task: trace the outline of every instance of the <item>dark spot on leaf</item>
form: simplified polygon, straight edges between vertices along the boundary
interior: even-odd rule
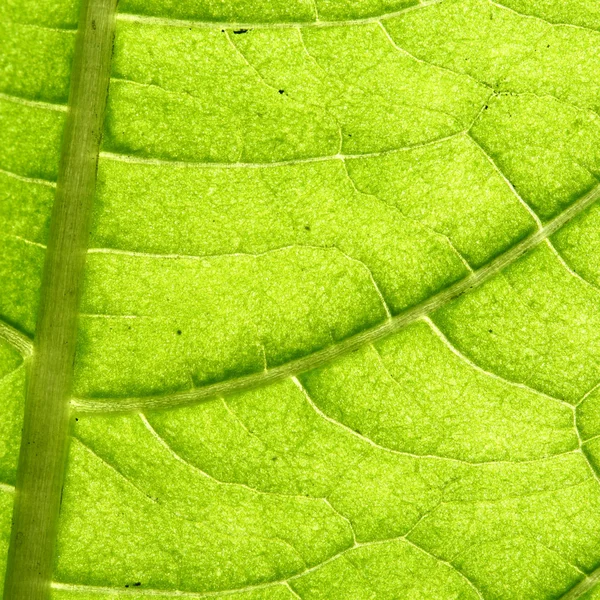
[[[488,105],[485,105],[484,109],[487,110],[488,109]]]
[[[279,91],[279,94],[283,94],[285,92],[283,91],[285,90],[281,89],[277,91]]]
[[[92,20],[91,23],[92,30],[96,31],[96,24],[95,20]]]
[[[129,588],[129,585],[127,584],[123,587],[128,588]]]
[[[490,332],[488,333],[493,333],[493,330],[491,329],[487,330]]]
[[[274,457],[272,457],[272,461],[275,461],[279,458],[276,456]]]
[[[304,228],[306,231],[310,231],[311,229],[310,225],[305,225]]]
[[[181,330],[177,330],[177,335],[181,335],[182,333],[182,331]]]
[[[249,30],[247,29],[240,29],[232,31],[234,32],[232,33],[236,34],[243,34],[247,32]]]
[[[137,582],[133,584],[136,588],[137,587],[141,586],[141,582]]]
[[[80,419],[76,418],[75,417],[75,421],[78,421]]]

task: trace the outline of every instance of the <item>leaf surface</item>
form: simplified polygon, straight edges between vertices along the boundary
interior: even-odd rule
[[[595,202],[600,193],[600,12],[594,0],[433,0],[322,0],[266,1],[120,0],[116,28],[84,275],[80,279],[78,320],[68,402],[72,406],[58,528],[50,543],[52,600],[199,598],[338,600],[570,600],[597,597],[600,557],[600,209]],[[27,373],[40,352],[36,329],[50,294],[42,281],[56,188],[62,190],[66,152],[61,146],[67,119],[80,6],[66,0],[7,0],[0,8],[0,165],[0,574],[15,563],[10,538],[21,430],[33,413],[24,410]]]

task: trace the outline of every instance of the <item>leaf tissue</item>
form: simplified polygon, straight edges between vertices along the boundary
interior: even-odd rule
[[[1,0],[0,15],[0,591],[3,600],[120,600],[225,598],[239,600],[600,600],[600,450],[600,42],[600,4],[593,0],[119,0],[21,0]]]

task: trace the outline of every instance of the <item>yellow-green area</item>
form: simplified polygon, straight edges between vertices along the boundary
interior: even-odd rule
[[[595,0],[120,0],[101,144],[91,155],[98,163],[85,270],[78,279],[77,330],[67,336],[76,356],[56,373],[70,386],[55,410],[71,410],[64,487],[39,507],[61,500],[57,531],[46,547],[53,554],[51,600],[130,600],[215,597],[250,600],[591,600],[600,593],[600,287],[600,210],[596,202],[600,171],[600,12]],[[67,306],[41,281],[50,228],[69,238],[75,230],[50,213],[68,153],[61,153],[73,61],[78,7],[67,1],[6,0],[0,12],[0,151],[0,333],[3,339],[33,338],[41,314]],[[8,551],[28,358],[0,339],[0,573]],[[62,276],[73,266],[73,246],[51,262]],[[75,137],[70,153],[83,153],[83,138]],[[76,192],[62,214],[84,198]],[[38,412],[29,425],[44,429]],[[85,97],[104,98],[99,87]]]

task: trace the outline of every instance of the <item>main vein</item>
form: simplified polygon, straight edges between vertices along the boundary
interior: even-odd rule
[[[506,267],[512,264],[528,251],[542,242],[600,198],[600,185],[598,185],[541,228],[493,260],[463,279],[448,287],[426,300],[370,329],[361,332],[306,356],[256,373],[184,391],[161,395],[121,398],[73,398],[72,405],[75,410],[81,412],[127,412],[176,407],[195,403],[215,397],[253,388],[274,382],[323,365],[340,356],[374,342],[400,330],[447,304],[452,300],[481,285]]]
[[[70,96],[42,285],[40,309],[25,407],[25,414],[18,469],[13,520],[4,593],[4,600],[46,600],[49,596],[54,547],[67,447],[69,418],[69,400],[75,345],[78,303],[85,259],[92,202],[95,190],[98,155],[108,87],[117,0],[83,0],[73,66]]]
[[[576,600],[583,597],[586,593],[594,588],[600,581],[600,567],[597,567],[594,571],[589,574],[574,587],[564,595],[558,600]]]

